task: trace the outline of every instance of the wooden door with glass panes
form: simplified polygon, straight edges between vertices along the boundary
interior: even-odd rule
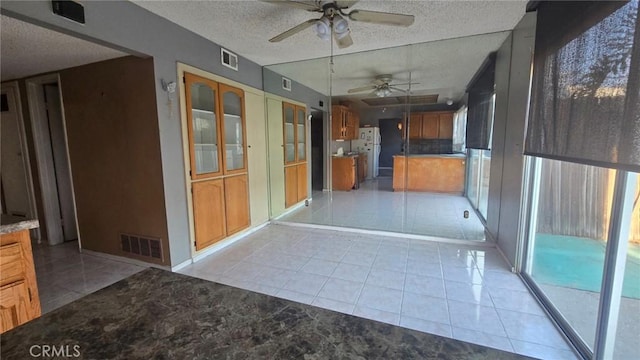
[[[283,145],[285,165],[284,169],[285,175],[285,209],[307,198],[307,161],[306,108],[298,105],[283,102]]]
[[[304,201],[307,197],[307,161],[306,144],[307,146],[306,137],[306,108],[300,106],[296,106],[296,126],[297,131],[296,136],[297,145],[296,150],[297,171],[296,169],[297,177],[297,202]]]
[[[242,90],[185,72],[185,93],[190,162],[190,174],[196,251],[200,250],[217,242],[230,235],[227,216],[228,209],[233,209],[233,233],[249,226],[249,213],[246,148],[245,120],[244,115],[244,94]],[[231,176],[244,176],[244,181],[236,182],[230,190],[238,196],[227,196],[228,182],[226,178]]]

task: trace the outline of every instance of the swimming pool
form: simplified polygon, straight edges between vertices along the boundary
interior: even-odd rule
[[[600,292],[603,270],[606,242],[587,238],[538,233],[535,239],[533,262],[531,274],[536,281],[545,284],[596,292]],[[640,299],[640,244],[629,244],[623,284],[623,297]]]

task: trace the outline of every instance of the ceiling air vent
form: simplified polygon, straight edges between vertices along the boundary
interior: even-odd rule
[[[282,87],[283,89],[288,91],[292,91],[292,82],[290,79],[283,77],[282,78]]]
[[[361,100],[370,106],[386,106],[401,105],[403,101],[399,101],[398,98],[394,97],[377,97],[375,98],[369,98],[363,99]]]
[[[417,105],[436,104],[438,100],[438,94],[433,94],[435,95],[424,95],[410,96],[409,99],[409,103],[415,105]],[[406,101],[406,97],[398,97],[398,99],[402,99],[402,101]]]
[[[236,71],[238,71],[238,59],[237,55],[234,54],[227,50],[223,48],[221,48],[221,61],[223,65],[232,69]]]
[[[121,250],[126,253],[163,260],[162,249],[162,244],[160,239],[146,236],[140,236],[128,234],[120,234]]]

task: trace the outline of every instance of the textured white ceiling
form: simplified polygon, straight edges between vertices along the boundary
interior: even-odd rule
[[[321,14],[257,1],[189,1],[157,1],[131,0],[140,6],[188,29],[261,65],[274,64],[328,56],[330,42],[324,42],[315,36],[311,28],[278,43],[269,43],[268,39],[311,18],[319,18]],[[336,55],[451,38],[495,32],[512,29],[525,13],[526,0],[512,1],[364,1],[355,4],[352,9],[395,12],[415,15],[415,23],[407,28],[372,24],[350,21],[354,45],[346,49],[336,49]]]
[[[2,58],[0,65],[0,77],[1,81],[9,80],[86,64],[118,57],[126,56],[128,54],[83,40],[46,29],[5,16],[0,16],[0,51]]]
[[[367,91],[354,96],[347,93],[349,89],[369,85],[376,75],[385,74],[393,74],[393,83],[418,83],[411,85],[411,93],[415,95],[440,94],[438,103],[444,103],[449,98],[457,102],[464,94],[466,86],[490,52],[497,50],[510,33],[505,31],[496,33],[472,36],[358,53],[338,56],[334,58],[331,95],[340,97],[349,96],[353,98],[376,97]],[[325,94],[329,94],[329,58],[317,59],[267,66],[272,70]],[[409,86],[398,86],[407,90]]]

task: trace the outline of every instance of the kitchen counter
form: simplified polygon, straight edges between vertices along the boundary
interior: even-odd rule
[[[465,169],[465,165],[466,157],[461,154],[417,154],[408,156],[402,155],[395,155],[393,165],[393,191],[400,191],[435,192],[462,195],[464,191]]]
[[[2,214],[0,218],[0,234],[6,234],[24,230],[34,229],[39,227],[39,223],[38,220],[29,220],[22,217],[13,216]]]
[[[398,157],[419,158],[462,158],[462,159],[466,158],[466,154],[457,153],[453,153],[455,154],[411,154],[405,155],[407,154],[401,154],[393,155],[393,157]]]
[[[78,358],[141,359],[161,358],[166,359],[260,359],[264,358],[285,359],[336,359],[340,358],[393,359],[528,359],[527,357],[464,342],[352,316],[157,269],[147,269],[97,292],[89,295],[8,332],[0,338],[0,354],[3,359],[30,358],[29,349],[34,345],[47,344],[68,349],[68,353]]]

